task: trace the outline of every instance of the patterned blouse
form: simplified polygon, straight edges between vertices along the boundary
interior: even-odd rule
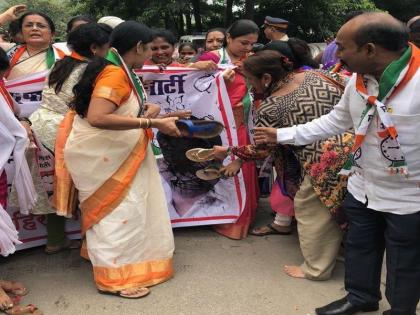
[[[38,136],[43,144],[52,152],[54,152],[54,148],[57,130],[60,123],[69,109],[69,104],[73,98],[73,87],[77,84],[88,64],[84,63],[76,66],[62,86],[61,90],[57,95],[54,86],[50,87],[47,84],[42,93],[42,101],[41,105],[30,117],[32,124],[32,128]]]
[[[317,194],[334,216],[338,210],[345,192],[345,185],[338,172],[326,170],[331,166],[324,163],[322,174],[328,174],[319,181],[320,172],[311,172],[311,166],[319,164],[326,149],[323,141],[318,141],[312,144],[300,147],[291,145],[261,146],[245,146],[232,148],[232,153],[244,160],[262,159],[272,155],[274,162],[274,166],[285,191],[293,199],[305,175],[310,176]],[[282,96],[268,96],[256,111],[255,126],[262,127],[282,128],[305,123],[324,115],[331,111],[334,105],[338,103],[342,95],[344,82],[338,77],[333,77],[328,72],[320,71],[306,71],[304,79],[300,86],[289,94]],[[329,140],[329,149],[337,147],[340,151],[344,144],[343,136],[337,136]],[[335,156],[339,161],[333,158],[330,162],[334,162],[334,167],[340,169],[346,158],[343,150],[342,156]],[[333,195],[335,200],[330,200]],[[341,219],[337,219],[341,225]]]

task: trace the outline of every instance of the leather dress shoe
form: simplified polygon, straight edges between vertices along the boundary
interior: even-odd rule
[[[361,305],[356,306],[350,303],[347,299],[347,296],[341,299],[333,302],[323,307],[315,309],[316,315],[350,315],[354,314],[358,312],[367,312],[378,311],[379,307],[378,303]]]
[[[391,315],[391,310],[386,310],[388,311],[385,311],[381,314],[386,315]]]

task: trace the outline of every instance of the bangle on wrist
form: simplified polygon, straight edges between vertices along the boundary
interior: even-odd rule
[[[142,129],[143,127],[143,119],[141,118],[138,119],[139,123],[139,128]]]
[[[146,129],[152,128],[151,127],[151,123],[152,125],[151,120],[150,118],[147,118],[147,125]]]

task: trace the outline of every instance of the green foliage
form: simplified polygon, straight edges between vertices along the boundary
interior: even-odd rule
[[[406,22],[411,18],[417,15],[420,15],[420,0],[374,0],[374,2],[378,8],[382,10],[387,11],[400,20]]]
[[[3,3],[2,11],[3,11],[12,6],[18,4],[25,4],[28,6],[28,10],[33,10],[42,12],[47,14],[53,20],[56,27],[56,37],[55,35],[57,41],[65,41],[66,35],[66,26],[68,21],[74,16],[80,14],[80,12],[83,12],[83,6],[70,0],[8,0]]]
[[[282,17],[292,22],[291,30],[293,34],[309,41],[322,41],[329,36],[333,36],[342,24],[347,13],[356,10],[373,10],[375,6],[372,0],[286,0],[256,0],[252,1],[234,0],[233,18],[237,19],[245,16],[245,3],[254,4],[254,20],[259,24],[263,23],[264,17],[268,15]],[[170,29],[179,35],[189,32],[197,31],[193,17],[194,9],[192,0],[151,0],[147,1],[119,0],[87,0],[75,2],[87,4],[90,13],[116,15],[126,19],[136,19],[154,27],[162,27]],[[203,30],[218,26],[224,26],[226,0],[218,0],[208,1],[200,0],[200,13]],[[188,29],[187,19],[192,19],[192,29]]]
[[[169,29],[178,35],[200,31],[199,24],[194,19],[195,9],[202,25],[202,30],[224,25],[227,0],[90,0],[32,0],[28,1],[12,0],[6,0],[5,8],[13,4],[22,3],[27,3],[30,9],[39,10],[48,14],[52,17],[58,29],[57,36],[63,38],[66,24],[71,17],[80,14],[87,14],[97,19],[102,16],[109,15],[115,15],[125,19],[130,19],[140,21],[152,27]],[[233,0],[233,19],[245,17],[245,4],[254,8],[253,19],[258,25],[262,24],[266,15],[281,17],[291,21],[291,35],[300,37],[311,42],[323,41],[327,37],[333,36],[343,23],[347,13],[357,10],[373,10],[377,8],[384,10],[405,21],[416,14],[420,14],[420,0],[414,0],[264,0]]]
[[[358,10],[375,10],[375,5],[369,0],[302,0],[298,2],[293,0],[261,0],[259,8],[254,19],[258,22],[262,23],[266,15],[278,16],[286,19],[291,22],[291,34],[312,42],[318,42],[334,35],[343,23],[347,13]]]

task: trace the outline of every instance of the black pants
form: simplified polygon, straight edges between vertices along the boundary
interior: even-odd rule
[[[364,204],[356,200],[351,194],[347,194],[343,206],[349,222],[349,229],[346,241],[345,282],[345,287],[349,294],[348,299],[354,306],[369,303],[376,303],[381,299],[380,286],[382,264],[385,248],[386,252],[387,279],[385,294],[392,310],[392,315],[415,315],[420,296],[420,203],[419,212],[408,215],[399,215],[371,210]]]

